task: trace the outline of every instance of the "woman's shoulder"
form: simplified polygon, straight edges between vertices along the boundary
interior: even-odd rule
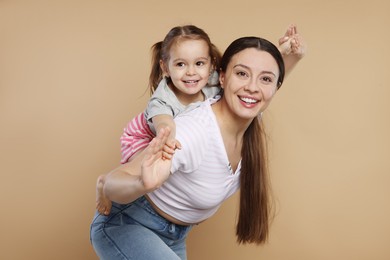
[[[183,171],[188,172],[195,170],[204,160],[210,149],[221,151],[225,149],[224,148],[221,138],[219,127],[211,107],[212,103],[216,102],[215,99],[210,99],[203,102],[198,106],[192,110],[181,113],[175,118],[176,128],[176,139],[182,144],[182,149],[175,152],[174,161],[177,168]]]
[[[189,115],[192,116],[196,114],[205,114],[203,113],[209,114],[213,114],[212,110],[211,109],[211,105],[219,101],[221,97],[221,95],[219,94],[217,94],[211,97],[207,97],[206,100],[199,102],[193,103],[187,106],[183,112],[180,114],[183,116]]]
[[[174,120],[177,128],[176,132],[185,135],[193,135],[195,136],[206,131],[210,124],[211,115],[208,110],[206,106],[198,106],[188,109],[176,116]]]
[[[176,130],[176,139],[180,142],[182,149],[175,152],[173,163],[173,169],[177,169],[183,172],[191,172],[197,169],[204,159],[207,150],[210,146],[210,139],[216,139],[212,136],[213,128],[215,130],[208,112],[204,107],[198,107],[193,110],[180,114],[175,118]]]
[[[215,135],[219,135],[219,129],[213,110],[212,112],[211,104],[215,102],[215,99],[208,99],[197,106],[191,109],[185,111],[181,113],[175,118],[176,130],[176,137],[181,143],[181,139],[188,143],[193,147],[202,147],[206,146],[207,142],[210,138],[215,138]]]

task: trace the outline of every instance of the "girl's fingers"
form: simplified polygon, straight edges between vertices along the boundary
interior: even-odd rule
[[[167,159],[169,160],[172,159],[173,155],[164,151],[163,150],[162,157],[164,160]]]
[[[163,148],[163,153],[164,153],[172,155],[174,154],[175,150],[170,147],[165,145]]]
[[[176,147],[175,148],[180,150],[181,149],[182,149],[181,143],[178,141],[176,143]]]

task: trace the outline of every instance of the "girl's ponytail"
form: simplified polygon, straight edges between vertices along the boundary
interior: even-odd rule
[[[163,77],[163,72],[160,66],[161,54],[162,46],[163,42],[162,41],[155,43],[151,48],[152,55],[151,66],[151,72],[149,78],[149,84],[150,94],[153,94],[159,83]]]

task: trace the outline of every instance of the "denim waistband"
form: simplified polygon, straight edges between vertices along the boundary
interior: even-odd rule
[[[185,239],[192,226],[185,226],[176,224],[169,221],[156,212],[144,195],[133,202],[125,204],[112,203],[112,209],[110,215],[107,216],[99,215],[94,222],[99,222],[105,226],[117,225],[134,224],[141,225],[151,230],[160,236],[168,239],[167,243],[173,242],[177,240]]]

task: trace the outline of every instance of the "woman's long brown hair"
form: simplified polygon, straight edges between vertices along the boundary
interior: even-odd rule
[[[240,182],[240,199],[239,214],[236,229],[237,241],[240,243],[252,243],[261,244],[267,241],[269,234],[269,228],[272,217],[272,209],[269,174],[268,167],[268,157],[266,137],[261,118],[255,117],[244,134],[241,156],[242,156]],[[224,54],[221,61],[221,71],[226,72],[226,69],[232,57],[241,51],[248,48],[255,48],[270,53],[275,59],[279,68],[279,76],[277,84],[278,89],[283,83],[285,71],[283,59],[279,51],[275,45],[264,39],[256,37],[244,37],[236,40],[229,45]]]
[[[271,207],[268,166],[266,138],[261,119],[256,118],[252,122],[244,134],[242,154],[240,185],[240,198],[239,217],[236,230],[237,238],[239,243],[263,243],[267,240],[269,232],[269,223],[271,219]]]

